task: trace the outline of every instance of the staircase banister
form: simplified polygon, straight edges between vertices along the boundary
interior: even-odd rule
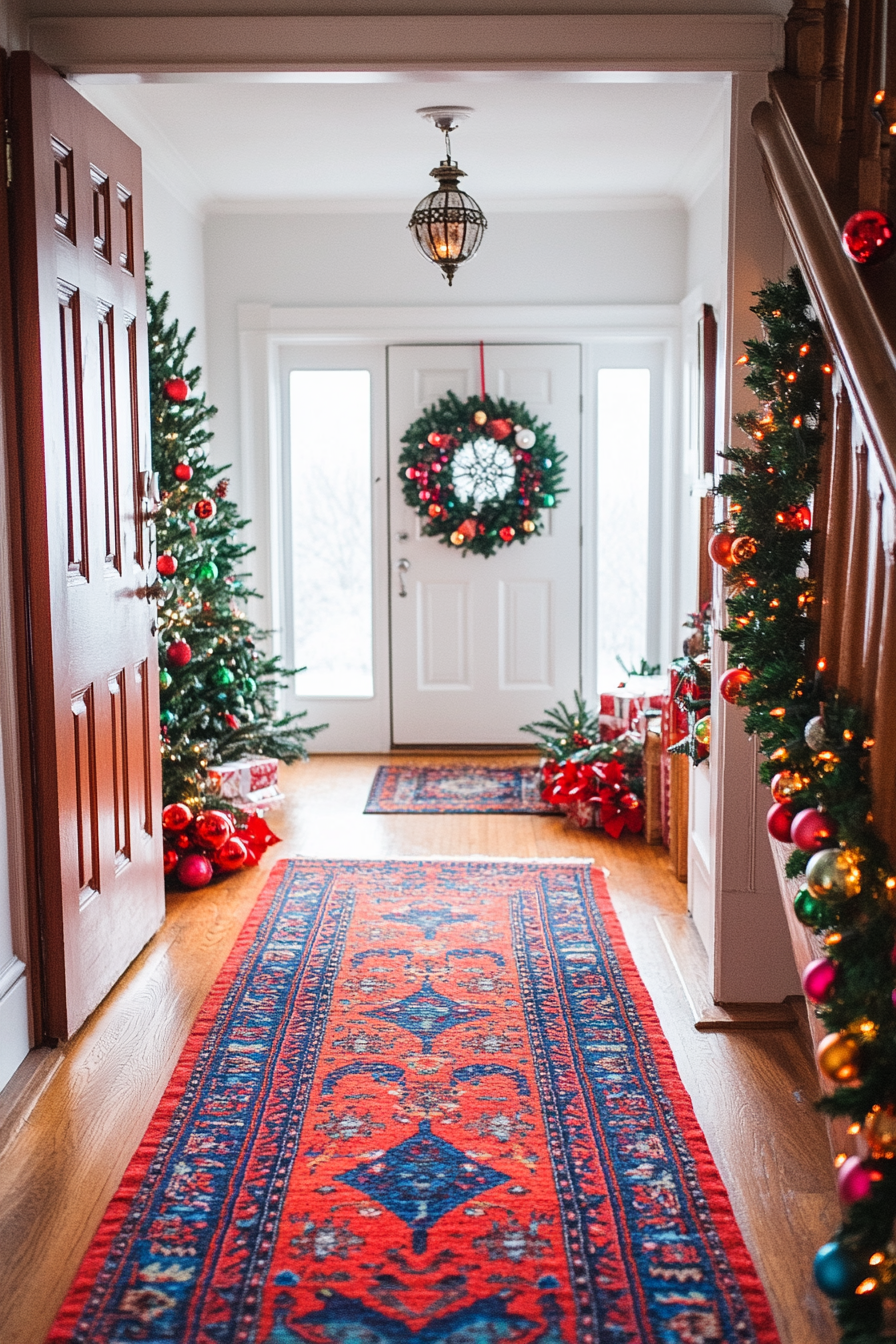
[[[896,366],[891,342],[858,267],[845,254],[840,243],[840,229],[785,108],[777,98],[774,103],[762,102],[753,111],[752,124],[763,154],[767,180],[839,370],[855,408],[860,411],[869,444],[874,447],[883,474],[892,492],[896,494]]]

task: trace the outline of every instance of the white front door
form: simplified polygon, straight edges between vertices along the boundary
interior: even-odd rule
[[[435,538],[421,536],[418,516],[404,501],[397,465],[406,428],[450,389],[465,400],[479,388],[478,346],[391,346],[388,353],[388,385],[390,458],[392,734],[394,744],[521,744],[531,740],[519,733],[520,726],[537,718],[559,698],[569,700],[580,684],[580,489],[581,351],[578,345],[494,345],[485,349],[486,387],[492,395],[523,403],[537,418],[551,426],[559,449],[566,454],[563,487],[556,508],[547,512],[544,533],[522,544],[512,544],[489,558],[459,552]]]

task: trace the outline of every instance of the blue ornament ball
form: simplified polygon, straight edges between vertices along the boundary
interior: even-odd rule
[[[816,1254],[813,1267],[815,1280],[819,1288],[827,1295],[834,1298],[847,1297],[854,1293],[863,1276],[861,1268],[850,1253],[838,1242],[832,1241],[823,1245]]]

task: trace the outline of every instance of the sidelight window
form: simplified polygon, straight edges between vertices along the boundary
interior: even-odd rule
[[[304,698],[373,697],[373,673],[371,491],[371,375],[367,369],[292,369],[289,375],[289,457],[293,654],[296,666],[306,668],[296,677],[296,694]]]

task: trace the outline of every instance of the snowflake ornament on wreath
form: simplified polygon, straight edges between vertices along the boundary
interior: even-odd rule
[[[422,532],[460,550],[488,556],[516,541],[522,542],[543,531],[542,510],[556,506],[565,455],[558,451],[549,427],[539,422],[522,404],[496,398],[475,396],[463,401],[450,392],[409,427],[402,439],[403,449],[399,460],[405,500],[424,520]]]

